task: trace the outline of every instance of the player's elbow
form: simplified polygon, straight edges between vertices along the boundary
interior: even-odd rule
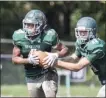
[[[19,60],[17,58],[13,57],[12,59],[12,63],[16,65],[17,64],[19,64]]]
[[[19,63],[17,62],[13,59],[12,58],[12,63],[16,65],[17,64]]]

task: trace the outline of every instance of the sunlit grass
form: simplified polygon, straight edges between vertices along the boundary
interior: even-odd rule
[[[1,86],[1,95],[3,95],[8,96],[6,95],[18,97],[21,96],[28,96],[28,93],[26,85],[5,85]]]
[[[22,97],[28,96],[27,86],[25,85],[2,85],[1,88],[1,95],[7,96]],[[84,86],[80,85],[80,86],[73,85],[75,86],[70,86],[70,92],[69,92],[71,96],[82,96],[91,97],[95,97],[96,96],[98,92],[100,87],[96,87]],[[57,96],[67,96],[67,90],[65,86],[60,86],[62,87],[59,87]]]

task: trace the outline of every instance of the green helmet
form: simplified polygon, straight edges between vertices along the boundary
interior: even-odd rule
[[[23,29],[26,33],[27,36],[32,36],[40,34],[42,31],[47,25],[47,21],[46,17],[42,11],[38,10],[32,10],[28,12],[23,20]],[[33,24],[33,28],[28,28],[28,24]]]
[[[75,35],[77,39],[78,40],[83,44],[84,44],[90,40],[94,38],[96,38],[97,26],[96,22],[93,18],[89,17],[84,17],[80,19],[77,23],[75,30]]]

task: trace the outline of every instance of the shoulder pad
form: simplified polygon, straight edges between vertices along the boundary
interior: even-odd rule
[[[52,36],[57,34],[55,30],[54,29],[50,29],[46,31],[45,30],[46,35],[48,35]]]
[[[21,39],[25,37],[25,32],[21,29],[14,31],[14,33],[12,37],[14,41],[20,40]]]
[[[94,53],[98,52],[99,51],[103,51],[105,47],[105,45],[102,41],[97,39],[95,39],[91,40],[91,41],[87,43],[87,49],[93,52]]]

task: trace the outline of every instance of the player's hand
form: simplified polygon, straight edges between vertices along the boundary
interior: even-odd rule
[[[34,65],[38,65],[40,60],[39,61],[39,57],[37,55],[33,55],[33,51],[37,51],[35,49],[31,49],[29,56],[28,54],[28,59],[29,63]]]
[[[56,53],[48,53],[48,56],[43,59],[43,64],[45,69],[49,67],[51,67],[55,66],[56,63],[58,59],[58,54]]]

